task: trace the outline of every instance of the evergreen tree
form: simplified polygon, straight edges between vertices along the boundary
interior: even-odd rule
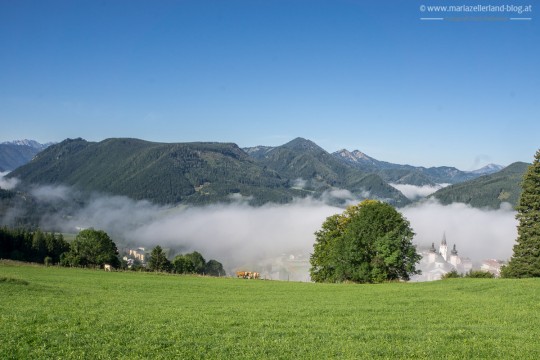
[[[169,272],[172,270],[172,266],[170,262],[167,258],[161,247],[158,244],[152,251],[148,263],[148,267],[149,271]]]
[[[513,248],[513,255],[508,265],[504,267],[501,273],[502,277],[514,277],[518,278],[531,277],[540,277],[540,149],[536,153],[534,161],[529,167],[523,178],[522,185],[522,192],[517,209],[518,212],[516,217],[519,222],[518,229],[518,237]]]

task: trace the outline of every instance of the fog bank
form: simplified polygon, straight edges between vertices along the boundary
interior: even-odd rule
[[[137,201],[121,196],[94,195],[80,207],[80,194],[72,189],[64,186],[40,186],[30,192],[38,201],[53,205],[53,209],[68,209],[68,211],[41,214],[41,229],[74,233],[78,229],[91,227],[104,230],[118,243],[151,248],[157,245],[178,249],[184,252],[199,251],[208,259],[213,258],[222,262],[228,269],[284,254],[300,254],[309,255],[313,250],[314,234],[329,215],[343,212],[343,208],[332,205],[339,199],[347,204],[355,201],[349,191],[336,189],[328,192],[319,201],[311,198],[297,199],[289,204],[268,204],[258,207],[248,205],[249,198],[238,196],[231,197],[231,203],[202,206],[185,206],[171,207],[155,205],[147,201]],[[416,235],[413,241],[421,248],[440,243],[444,232],[450,247],[455,243],[460,255],[478,261],[488,258],[507,259],[512,253],[512,247],[517,236],[515,213],[510,206],[501,206],[499,210],[476,209],[464,204],[441,205],[435,200],[429,199],[398,210],[409,220]],[[72,204],[71,209],[64,204]]]
[[[9,171],[5,172],[0,172],[0,188],[6,190],[11,190],[15,188],[19,182],[19,180],[15,178],[5,178],[6,175],[9,174]]]
[[[450,185],[451,184],[438,184],[433,186],[429,185],[420,186],[407,184],[400,184],[390,183],[391,186],[402,192],[404,196],[411,200],[415,200],[426,197],[430,195],[440,189]]]
[[[442,205],[433,198],[423,202],[409,206],[400,210],[410,222],[416,234],[415,241],[419,246],[430,246],[434,241],[437,248],[445,232],[449,248],[456,244],[460,256],[469,257],[474,261],[490,258],[501,259],[508,259],[512,254],[512,249],[517,237],[517,227],[518,223],[515,217],[516,213],[509,204],[503,204],[498,210],[488,209],[478,209],[462,203],[455,203],[448,205]]]

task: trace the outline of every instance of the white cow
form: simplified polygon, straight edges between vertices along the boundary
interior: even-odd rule
[[[104,264],[104,270],[107,271],[111,271],[112,269],[111,265],[109,264]]]

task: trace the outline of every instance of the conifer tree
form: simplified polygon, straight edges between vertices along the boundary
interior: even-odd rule
[[[157,245],[152,251],[148,261],[148,271],[165,272],[169,272],[172,270],[172,266],[170,262],[167,258],[161,246]]]
[[[524,176],[522,183],[522,192],[517,209],[518,212],[516,217],[519,222],[518,229],[518,237],[513,248],[513,255],[508,265],[503,268],[501,276],[506,277],[515,277],[519,278],[528,277],[540,277],[540,150],[538,150],[532,165],[529,166]]]

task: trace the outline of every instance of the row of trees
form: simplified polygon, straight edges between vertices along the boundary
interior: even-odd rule
[[[61,234],[49,233],[45,233],[39,230],[35,231],[31,231],[23,229],[11,229],[4,227],[0,229],[0,258],[31,262],[52,264],[53,263],[59,263],[62,255],[71,249],[69,243],[65,241]]]
[[[0,258],[31,262],[51,264],[59,264],[63,266],[84,267],[102,267],[105,263],[117,268],[123,267],[123,263],[119,257],[119,252],[116,245],[106,232],[100,230],[88,229],[82,230],[71,243],[66,242],[61,234],[47,233],[40,231],[31,231],[19,229],[0,228]],[[199,251],[177,256],[172,262],[168,260],[161,246],[156,246],[152,251],[146,270],[185,274],[204,274],[214,276],[224,276],[225,272],[221,263],[215,260],[206,261]],[[142,267],[138,269],[146,269]]]
[[[212,259],[207,262],[199,252],[195,251],[191,253],[176,256],[172,262],[168,260],[162,248],[158,245],[152,250],[147,267],[149,271],[155,271],[182,274],[197,274],[215,276],[224,276],[225,272],[221,263]]]

